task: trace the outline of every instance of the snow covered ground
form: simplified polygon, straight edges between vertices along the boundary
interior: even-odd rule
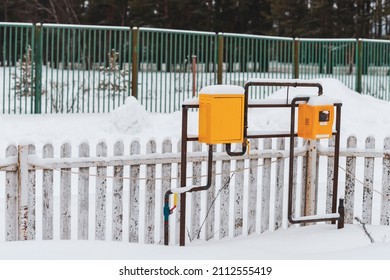
[[[187,247],[132,244],[126,242],[94,241],[46,241],[6,242],[0,239],[0,259],[5,260],[178,260],[385,260],[390,260],[390,226],[366,226],[375,241],[371,243],[368,237],[358,224],[350,225],[339,231],[334,225],[321,225],[293,227],[263,234],[217,241],[198,241],[190,243]],[[5,147],[9,144],[23,141],[34,142],[39,148],[48,142],[60,144],[66,141],[77,144],[86,139],[91,145],[103,139],[112,144],[119,138],[128,142],[137,137],[144,143],[152,137],[159,143],[168,136],[174,143],[180,139],[181,113],[177,112],[170,114],[153,114],[145,112],[135,99],[130,98],[127,103],[110,114],[28,115],[0,115],[0,156],[4,156]],[[382,147],[383,139],[390,134],[390,103],[359,94],[350,90],[335,79],[322,79],[324,94],[342,102],[342,147],[346,146],[346,138],[353,134],[358,138],[358,147],[364,147],[364,140],[369,135],[376,136],[378,149]],[[283,112],[273,109],[268,109],[260,112],[256,111],[250,112],[249,121],[249,129],[260,130],[273,130],[288,129],[289,123],[288,112]],[[289,88],[289,97],[306,94],[316,95],[316,89]],[[196,132],[197,114],[193,111],[190,116],[190,128]],[[286,98],[286,89],[281,89],[269,98]],[[7,262],[0,262],[0,268],[6,266]],[[355,262],[356,268],[360,267],[359,262]],[[325,275],[318,272],[320,279]]]

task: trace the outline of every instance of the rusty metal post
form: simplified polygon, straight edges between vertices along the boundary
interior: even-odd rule
[[[294,46],[293,51],[294,49],[293,60],[293,67],[294,67],[293,71],[294,71],[293,75],[294,79],[298,79],[299,77],[299,40],[300,39],[296,38],[294,40]]]
[[[138,28],[133,28],[132,33],[132,75],[131,88],[132,96],[136,98],[137,98],[138,94],[137,92],[138,88],[137,89],[138,83],[138,44],[139,32]]]
[[[217,84],[222,84],[223,82],[223,60],[224,44],[224,40],[223,35],[219,33],[218,36],[218,60],[217,79]]]
[[[335,127],[337,134],[336,132],[335,139],[335,144],[334,165],[334,171],[333,182],[332,201],[332,212],[335,213],[337,209],[338,182],[339,168],[339,160],[340,140],[341,119],[341,104],[337,104],[336,107],[336,123]]]
[[[193,93],[193,97],[197,96],[196,95],[196,79],[197,69],[196,65],[197,57],[196,55],[192,55],[192,74],[193,88],[192,86]]]
[[[180,184],[181,188],[186,186],[187,166],[187,143],[188,139],[187,132],[188,109],[184,104],[182,107],[182,121],[181,156],[181,165]],[[186,233],[185,229],[186,225],[186,193],[180,193],[180,220],[179,243],[180,246],[185,246],[185,241]]]

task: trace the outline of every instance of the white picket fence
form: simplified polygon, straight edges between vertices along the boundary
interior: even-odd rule
[[[5,213],[0,213],[0,229],[5,235],[6,241],[44,239],[113,240],[157,244],[161,244],[163,239],[163,196],[168,189],[179,187],[180,167],[180,142],[173,153],[171,140],[166,140],[158,147],[154,139],[146,143],[146,153],[141,154],[141,143],[134,141],[125,149],[124,142],[118,141],[112,148],[112,155],[108,155],[107,143],[102,142],[97,144],[93,157],[88,143],[81,143],[76,149],[69,144],[64,144],[57,148],[47,143],[39,153],[34,145],[7,146],[5,159],[0,159],[0,179],[5,181],[5,197],[1,199]],[[287,219],[287,174],[288,153],[285,139],[264,139],[260,141],[251,141],[251,152],[243,157],[231,158],[218,149],[214,157],[212,187],[208,190],[187,195],[187,229],[189,241],[198,238],[205,239],[244,236],[289,226]],[[367,224],[389,224],[390,210],[390,138],[385,139],[383,148],[375,150],[375,139],[368,137],[364,148],[356,148],[356,138],[348,137],[348,148],[340,150],[339,195],[345,197],[345,223],[353,223],[353,217],[358,216]],[[316,196],[314,200],[316,212],[330,212],[334,150],[318,141],[317,158]],[[207,154],[205,147],[194,142],[188,153],[188,185],[200,185],[205,182]],[[306,181],[306,169],[307,145],[300,143],[296,150],[294,187],[296,200],[294,210],[298,215],[303,214],[305,194],[302,187]],[[170,217],[170,236],[171,244],[178,242],[178,207]]]

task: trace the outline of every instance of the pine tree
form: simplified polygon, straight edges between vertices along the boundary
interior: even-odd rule
[[[356,11],[355,0],[337,0],[336,3],[335,26],[335,30],[333,33],[333,37],[352,38],[356,37],[355,30],[355,17]]]
[[[277,0],[271,2],[271,15],[273,19],[273,27],[274,25],[273,35],[284,36],[301,37],[306,35],[307,31],[306,27],[308,11],[308,5],[307,0],[296,0],[292,6],[291,1],[285,0]]]
[[[330,38],[334,37],[334,34],[336,30],[336,7],[335,0],[310,0],[310,6],[309,19],[306,23],[306,34],[311,37],[315,37]]]
[[[237,11],[238,13],[238,17],[235,28],[235,32],[239,33],[260,34],[268,34],[272,26],[272,21],[270,16],[270,11],[271,9],[269,1],[265,0],[240,0]]]
[[[356,13],[355,36],[361,38],[369,38],[372,33],[370,19],[371,21],[371,0],[356,0]]]

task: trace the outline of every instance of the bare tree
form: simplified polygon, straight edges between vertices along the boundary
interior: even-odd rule
[[[76,7],[80,7],[80,0],[18,0],[19,4],[25,8],[20,12],[24,18],[33,22],[49,22],[62,23],[79,24],[79,18],[75,9]]]

